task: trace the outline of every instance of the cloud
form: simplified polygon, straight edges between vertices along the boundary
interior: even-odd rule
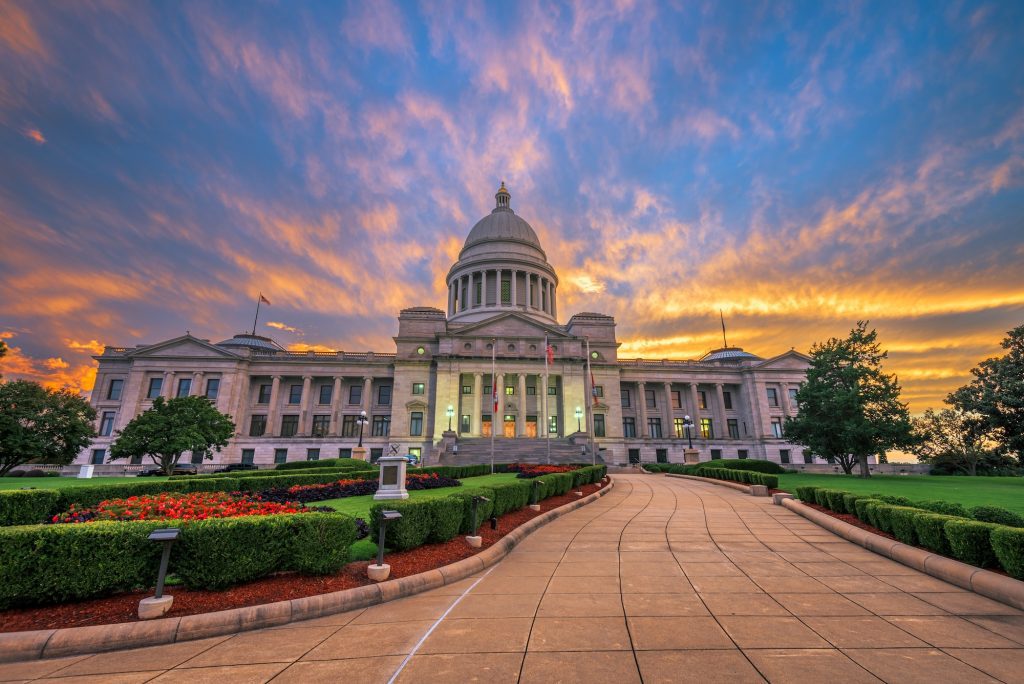
[[[49,60],[49,54],[33,24],[29,14],[17,6],[14,0],[0,0],[0,46],[5,48],[21,56]]]
[[[22,129],[22,134],[27,138],[40,145],[45,144],[47,141],[40,130],[32,128]]]
[[[94,339],[86,342],[78,342],[70,339],[66,341],[67,347],[72,350],[89,352],[96,355],[99,355],[103,353],[105,345]]]
[[[19,380],[28,380],[40,383],[45,387],[53,389],[66,388],[83,395],[91,391],[95,382],[97,362],[73,365],[59,357],[35,358],[26,355],[20,346],[8,344],[8,353],[0,359],[0,374],[4,381]]]
[[[285,324],[280,322],[269,321],[264,324],[268,327],[284,331],[293,333],[302,334],[302,330]]]

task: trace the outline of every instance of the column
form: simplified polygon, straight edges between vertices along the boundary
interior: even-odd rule
[[[517,307],[517,278],[518,270],[512,269],[510,273],[511,275],[510,301],[513,308]]]
[[[472,415],[471,435],[475,436],[481,436],[482,432],[482,416],[484,404],[484,399],[482,395],[482,384],[483,372],[474,372],[473,398],[474,408]],[[492,429],[493,427],[493,417],[492,419]]]
[[[273,436],[278,435],[280,431],[277,422],[279,410],[279,399],[281,376],[276,375],[272,377],[272,386],[270,399],[270,403],[268,409],[267,426],[265,434],[269,436]]]
[[[700,429],[700,407],[697,383],[690,383],[691,397],[691,403],[693,412],[691,415],[691,420],[694,424],[694,426],[691,430],[691,434],[696,438],[700,438],[701,434]]]
[[[191,396],[200,396],[203,394],[201,389],[204,372],[194,372],[189,394]]]
[[[234,415],[237,417],[236,426],[236,436],[248,435],[249,424],[251,420],[251,391],[252,377],[247,374],[243,375],[241,371],[235,377],[234,382],[238,384],[237,394],[232,395],[236,398]]]
[[[303,376],[302,396],[300,403],[300,416],[298,436],[309,436],[311,433],[311,421],[310,400],[312,376]]]
[[[547,304],[546,296],[547,298],[546,289],[546,279],[542,277],[539,280],[538,307],[541,311],[546,311]]]
[[[723,383],[716,383],[716,404],[715,409],[716,417],[714,431],[715,436],[719,438],[724,438],[728,436],[728,432],[726,428],[724,393]]]
[[[550,287],[551,293],[551,313],[552,317],[557,319],[557,311],[556,290],[556,286],[552,283]]]
[[[675,438],[676,436],[674,428],[673,419],[672,390],[672,382],[664,382],[665,399],[664,422],[662,431],[663,437],[670,438]]]
[[[780,405],[782,408],[784,416],[788,416],[791,415],[791,408],[788,393],[788,388],[785,383],[779,383]]]
[[[341,404],[342,382],[342,377],[338,376],[334,378],[332,394],[330,421],[328,435],[334,437],[338,436],[339,430],[339,417]]]
[[[637,383],[638,389],[638,405],[640,416],[639,420],[638,433],[642,438],[649,438],[650,436],[647,424],[646,389],[646,383],[641,381]]]
[[[526,374],[521,372],[518,376],[518,406],[517,427],[516,432],[518,437],[524,437],[526,433]]]
[[[175,373],[171,371],[164,372],[163,389],[162,394],[165,399],[170,399],[175,397],[174,389]]]
[[[366,413],[369,420],[372,407],[372,387],[373,377],[364,377],[364,381],[362,401],[362,410],[366,412]],[[365,426],[364,428],[364,437],[365,435]]]
[[[532,274],[529,272],[525,272],[525,292],[526,296],[525,301],[527,311],[532,307],[531,292],[532,294]]]
[[[449,316],[456,312],[454,310],[455,300],[455,292],[454,283],[449,283],[448,302],[448,314]]]

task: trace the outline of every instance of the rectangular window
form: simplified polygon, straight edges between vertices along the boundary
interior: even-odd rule
[[[771,424],[772,436],[776,438],[783,438],[783,433],[782,422],[781,418],[771,418]]]
[[[767,398],[769,407],[777,407],[779,406],[777,389],[773,388],[766,388]]]
[[[557,395],[557,386],[549,386],[548,389],[548,394],[549,396],[553,396]]]
[[[648,418],[648,429],[651,439],[659,439],[662,437],[661,426],[661,422],[660,418],[655,417],[651,418]]]
[[[188,397],[191,391],[191,386],[192,380],[187,378],[185,379],[180,379],[178,382],[176,397]]]
[[[471,395],[472,393],[472,386],[470,385],[462,385],[462,394],[465,395]]]
[[[352,458],[352,448],[339,448],[339,452],[338,457],[341,458]]]
[[[604,398],[603,386],[599,385],[595,385],[593,389],[595,397],[600,398]]]
[[[662,449],[656,449],[656,463],[667,463],[668,461],[667,449],[660,448]]]
[[[783,449],[779,451],[780,457],[780,462],[783,464],[790,464],[790,450],[786,449]]]
[[[490,384],[485,384],[487,385],[483,385],[483,387],[482,392],[484,396],[488,396],[491,395],[492,391],[492,385]]]
[[[373,416],[372,429],[372,436],[388,436],[390,432],[390,416],[375,415],[377,416]]]
[[[306,461],[318,461],[320,454],[320,448],[307,448]]]
[[[635,419],[632,417],[623,417],[623,434],[625,438],[636,438],[636,432]]]
[[[732,410],[733,406],[732,405],[732,401],[731,392],[725,391],[723,394],[723,405],[726,410]]]
[[[706,392],[704,391],[698,391],[699,409],[706,409],[708,408]]]
[[[553,415],[549,417],[549,434],[558,434],[558,415]]]
[[[630,391],[627,389],[620,389],[621,403],[622,408],[628,408],[631,406]]]
[[[792,408],[796,409],[797,405],[797,394],[798,390],[794,388],[788,388],[788,394],[791,404]]]
[[[360,405],[362,402],[362,385],[352,385],[349,389],[349,398],[348,403],[351,405]]]
[[[378,389],[378,405],[391,405],[392,387],[387,385],[381,385]]]
[[[672,404],[673,408],[678,409],[682,409],[682,395],[681,391],[671,391],[672,400]]]
[[[161,395],[163,378],[159,377],[150,378],[147,394],[147,399],[155,399]]]
[[[471,415],[460,415],[460,434],[468,434],[471,430]]]
[[[606,437],[605,419],[604,415],[595,413],[593,417],[594,425],[594,433],[595,437]]]
[[[645,395],[646,407],[649,409],[656,409],[656,401],[655,394],[654,390],[645,390]]]
[[[711,449],[711,460],[717,460],[722,458],[722,453],[721,449]]]
[[[100,425],[99,436],[108,436],[112,434],[114,418],[115,413],[111,411],[112,412],[103,412]]]
[[[191,464],[196,465],[202,464],[206,452],[202,451],[194,451],[191,453],[190,462]]]
[[[317,437],[326,437],[329,431],[330,415],[314,415],[312,425],[312,436]]]
[[[729,437],[733,439],[739,439],[739,430],[738,423],[737,419],[727,419],[727,428]]]
[[[319,386],[319,394],[318,403],[321,405],[327,405],[331,404],[333,397],[333,386],[329,384],[324,384]]]
[[[95,465],[99,465],[103,464],[105,456],[105,449],[93,449],[91,459],[91,464]]]
[[[480,306],[482,302],[482,282],[478,281],[474,283],[474,298],[473,298],[475,306]]]
[[[288,450],[284,448],[279,448],[274,450],[274,463],[279,464],[286,463]]]
[[[814,460],[813,456],[810,452],[806,450],[802,452],[803,458],[805,464],[813,464]]]
[[[425,383],[413,383],[412,388],[412,395],[425,395]]]
[[[515,387],[511,385],[506,385],[505,388],[505,392],[506,396],[511,396],[515,395],[516,391],[515,392]]]
[[[259,390],[257,403],[262,404],[268,404],[270,401],[272,390],[272,385],[268,384],[263,384],[259,386]]]
[[[714,439],[713,420],[710,418],[701,418],[700,423],[700,428],[702,439]]]
[[[748,451],[744,449],[740,449],[737,453],[737,457],[740,459],[744,459],[748,458]]]
[[[383,448],[370,448],[370,462],[375,463],[380,460],[383,455]]]
[[[416,460],[418,464],[421,459],[421,455],[422,449],[419,447],[410,447],[408,450],[409,455],[413,456]]]
[[[296,435],[298,426],[298,415],[283,415],[282,420],[280,436],[285,437],[290,437]]]
[[[501,282],[501,302],[504,304],[511,304],[511,284],[510,280],[504,280],[504,278]]]
[[[359,431],[357,422],[358,416],[354,415],[344,415],[342,419],[342,437],[356,437]]]
[[[253,464],[255,456],[255,449],[250,448],[248,449],[243,449],[241,457],[241,463],[246,464]]]
[[[674,433],[675,437],[680,438],[685,436],[684,418],[674,418],[673,423]]]
[[[215,378],[207,380],[205,395],[207,399],[214,401],[217,399],[219,392],[219,386],[220,380]]]
[[[266,415],[252,415],[250,425],[249,436],[254,437],[259,437],[264,435],[266,431],[267,417]]]
[[[528,397],[529,396],[535,396],[536,394],[536,385],[532,384],[528,384],[526,388]]]
[[[108,389],[107,400],[120,400],[124,384],[124,379],[114,379],[110,381]]]
[[[300,384],[295,384],[290,386],[289,391],[289,395],[288,404],[300,404],[302,399],[302,392],[303,386]]]
[[[423,412],[412,412],[410,418],[410,430],[409,434],[412,436],[421,436],[423,431]]]

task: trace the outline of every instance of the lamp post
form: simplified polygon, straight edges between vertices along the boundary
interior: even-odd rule
[[[582,409],[578,405],[575,409],[575,416],[577,419],[577,432],[581,432],[581,420],[583,413]]]
[[[365,424],[368,422],[367,415],[365,410],[362,410],[356,422],[359,424],[359,436],[358,447],[362,448],[363,429]]]
[[[691,431],[694,425],[690,416],[685,414],[684,419],[684,426],[686,434],[688,441],[688,448],[693,450]]]
[[[454,415],[454,408],[452,405],[448,405],[446,412],[448,419],[448,431],[451,432],[452,428],[452,419]]]
[[[477,533],[478,525],[478,507],[481,502],[486,502],[491,501],[486,497],[478,495],[472,497],[472,507],[471,528],[470,535],[466,537],[467,543],[474,548],[479,548],[482,544],[482,537]]]
[[[382,581],[386,580],[390,572],[390,566],[383,563],[383,557],[385,545],[386,529],[387,521],[402,519],[402,514],[394,510],[381,510],[380,528],[376,564],[369,565],[367,569],[369,579],[376,581]]]
[[[160,617],[170,610],[173,602],[173,596],[163,596],[163,592],[172,544],[177,540],[181,530],[177,528],[156,529],[148,535],[149,540],[163,543],[162,555],[159,567],[155,593],[153,597],[142,599],[139,605],[138,612],[139,618],[144,620]]]

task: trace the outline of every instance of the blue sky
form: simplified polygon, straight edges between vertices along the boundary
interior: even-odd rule
[[[157,341],[185,332],[218,340],[248,327],[259,290],[272,301],[259,330],[296,349],[390,350],[400,307],[444,304],[444,277],[471,226],[490,209],[500,180],[509,184],[513,207],[536,228],[561,278],[560,314],[596,310],[617,316],[623,356],[692,358],[719,344],[718,311],[724,309],[733,342],[765,357],[845,333],[862,317],[876,325],[915,412],[938,404],[1024,315],[1024,4],[1003,3],[573,3],[76,3],[0,1],[0,333],[14,350],[0,368],[5,375],[89,388],[97,349]]]

